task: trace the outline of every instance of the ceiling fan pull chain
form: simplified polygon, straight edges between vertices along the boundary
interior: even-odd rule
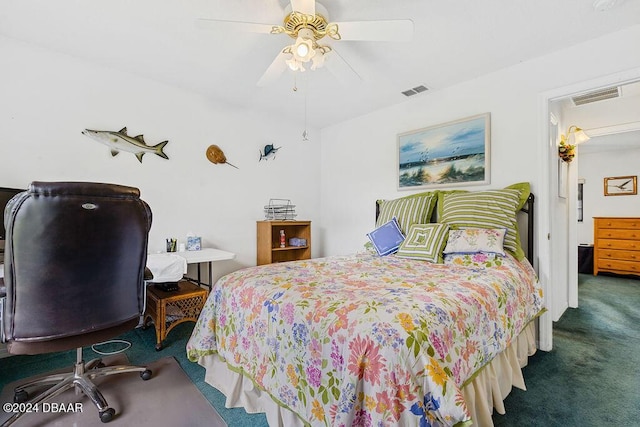
[[[307,113],[308,107],[308,98],[309,86],[308,79],[306,76],[305,79],[304,110],[304,129],[302,135],[302,142],[305,142],[309,141],[309,134],[307,129],[308,121],[308,117]]]

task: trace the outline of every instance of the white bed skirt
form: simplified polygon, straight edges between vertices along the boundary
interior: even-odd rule
[[[514,343],[480,371],[471,381],[462,388],[463,394],[475,426],[493,426],[492,412],[505,413],[503,401],[510,392],[513,386],[526,390],[521,369],[527,364],[528,358],[536,352],[535,338],[536,322],[534,321],[527,326]],[[200,357],[198,363],[206,369],[205,381],[226,395],[226,408],[242,407],[249,413],[265,413],[270,427],[300,427],[306,425],[298,416],[288,409],[279,405],[266,393],[255,387],[251,380],[229,369],[226,363],[216,355]]]

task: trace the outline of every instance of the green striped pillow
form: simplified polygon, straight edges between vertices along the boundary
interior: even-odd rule
[[[391,200],[379,200],[378,203],[380,210],[379,215],[376,221],[376,228],[389,221],[395,216],[400,226],[401,230],[405,236],[412,224],[422,224],[429,223],[437,198],[437,192],[426,192]]]
[[[452,228],[465,227],[490,228],[505,228],[507,231],[504,242],[504,249],[510,252],[519,260],[523,259],[525,254],[521,247],[518,232],[516,214],[520,204],[521,189],[500,189],[475,192],[448,193],[442,196],[442,207],[440,222],[449,224]]]
[[[423,260],[435,263],[442,262],[442,253],[443,249],[446,244],[450,225],[437,223],[431,224],[413,224],[410,228],[406,238],[402,243],[396,254],[399,257]]]
[[[505,189],[513,189],[521,191],[519,204],[518,207],[518,211],[523,208],[527,201],[530,194],[530,184],[527,182],[519,182],[505,187]],[[453,190],[443,191],[441,190],[437,192],[438,201],[437,202],[437,220],[439,221],[442,216],[442,200],[445,194],[450,194],[463,192],[467,194],[468,190]]]

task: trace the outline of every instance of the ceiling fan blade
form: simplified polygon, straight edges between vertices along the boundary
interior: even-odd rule
[[[332,22],[336,24],[342,40],[377,41],[412,41],[414,29],[413,20],[405,20],[389,20]]]
[[[237,21],[232,21],[209,19],[202,18],[200,19],[196,19],[195,25],[199,28],[209,30],[222,30],[232,32],[250,32],[255,33],[270,34],[274,25],[268,24],[257,23]]]
[[[363,81],[361,77],[342,57],[333,47],[330,53],[326,53],[327,57],[324,63],[324,67],[333,75],[345,86],[350,86],[355,84],[359,84]]]
[[[303,14],[315,16],[315,0],[290,0],[291,5],[293,12],[299,12]]]
[[[257,83],[257,86],[264,87],[269,85],[279,78],[282,73],[287,69],[286,60],[288,55],[281,51],[270,65],[265,72],[261,77]]]

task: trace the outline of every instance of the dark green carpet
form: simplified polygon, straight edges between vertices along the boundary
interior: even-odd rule
[[[527,392],[515,388],[505,401],[506,415],[493,415],[495,426],[640,426],[640,280],[600,275],[596,276],[579,274],[579,308],[567,310],[558,322],[554,324],[553,350],[549,352],[537,352],[524,369],[524,374]]]
[[[494,422],[497,427],[518,426],[640,426],[640,280],[600,276],[580,275],[579,296],[580,308],[568,310],[554,326],[554,349],[550,352],[537,352],[524,370],[527,392],[515,388],[505,402],[507,415],[493,415]],[[165,342],[165,349],[155,352],[155,334],[153,329],[132,331],[120,337],[133,343],[132,347],[125,353],[131,362],[143,364],[165,356],[174,356],[191,379],[222,416],[230,427],[267,427],[266,419],[263,414],[249,415],[242,409],[225,409],[223,395],[204,382],[204,369],[186,359],[185,347],[194,323],[186,323],[179,326],[170,333]],[[17,379],[72,365],[75,361],[75,351],[36,356],[16,356],[0,359],[0,387]],[[85,359],[95,357],[91,349],[85,349]]]

